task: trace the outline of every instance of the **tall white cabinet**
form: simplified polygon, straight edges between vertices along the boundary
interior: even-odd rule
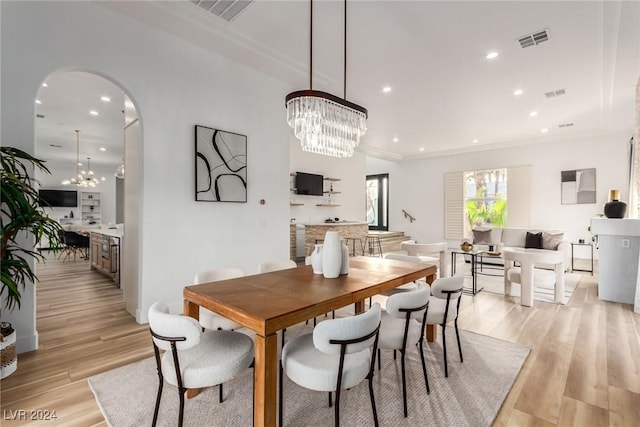
[[[620,219],[592,218],[591,223],[591,233],[597,236],[599,260],[598,299],[622,303],[634,304],[634,311],[640,313],[640,231],[640,219]]]

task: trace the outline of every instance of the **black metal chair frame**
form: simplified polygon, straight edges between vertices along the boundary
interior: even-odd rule
[[[330,340],[329,343],[340,345],[340,356],[336,388],[336,395],[334,411],[335,417],[335,427],[339,427],[339,409],[342,378],[344,366],[344,361],[346,354],[346,349],[348,345],[363,342],[375,336],[369,372],[367,376],[369,391],[373,414],[375,426],[379,426],[373,388],[373,378],[375,363],[375,356],[378,345],[378,337],[380,326],[380,322],[375,330],[363,337],[346,340]],[[282,396],[283,383],[281,378],[280,389],[279,411],[280,415],[280,426],[282,426],[283,403]],[[329,407],[332,407],[332,392],[329,392]]]
[[[447,361],[446,338],[445,330],[447,321],[450,304],[451,294],[461,293],[458,298],[456,310],[456,316],[454,320],[454,324],[460,358],[461,363],[463,363],[463,357],[457,321],[459,312],[460,302],[462,295],[463,288],[455,290],[444,290],[440,292],[447,294],[447,299],[443,322],[440,326],[442,327],[442,333],[443,351],[444,359],[445,377],[448,377],[448,365]]]
[[[406,381],[405,356],[408,336],[409,326],[411,319],[411,313],[418,311],[425,310],[421,324],[420,338],[418,342],[427,394],[430,394],[430,390],[427,373],[423,349],[424,333],[426,325],[426,320],[429,304],[429,300],[427,303],[419,307],[413,308],[400,308],[398,311],[406,313],[402,349],[399,349],[401,356],[402,389],[403,393],[403,401],[404,417],[408,417]],[[381,370],[381,349],[378,347],[378,369]],[[394,361],[395,359],[396,351],[394,349]]]
[[[187,390],[183,385],[176,342],[186,341],[186,337],[167,337],[156,334],[150,327],[150,333],[154,338],[170,342],[174,363],[178,385],[177,386],[180,402],[178,426],[183,427],[184,403],[184,395]],[[160,351],[155,342],[152,340],[159,379],[159,383],[152,425],[154,427],[156,426],[164,382],[164,377],[162,371],[160,355]],[[219,383],[219,403],[223,403],[223,383]],[[250,366],[251,367],[255,366],[253,361]]]
[[[67,259],[72,253],[74,256],[74,261],[77,253],[79,252],[81,258],[87,260],[90,243],[89,236],[87,235],[80,234],[74,231],[63,230],[61,233],[61,237],[64,244],[64,248],[59,255],[61,258],[63,253],[66,253],[63,261]]]

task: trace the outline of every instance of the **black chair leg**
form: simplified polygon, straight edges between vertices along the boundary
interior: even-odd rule
[[[370,375],[368,383],[369,383],[369,391],[372,408],[374,420],[375,427],[378,427],[379,425],[376,407],[374,396],[372,381],[373,381],[373,375]]]
[[[179,419],[178,426],[181,427],[183,426],[184,408],[184,397],[186,390],[187,389],[182,389],[178,388],[179,397],[180,401],[179,415]]]
[[[223,401],[223,386],[222,382],[219,386],[219,403],[222,403]]]
[[[406,378],[405,361],[405,349],[401,350],[401,359],[402,377],[403,399],[403,403],[404,415],[405,419],[408,416],[407,401]]]
[[[335,415],[335,424],[334,422],[335,427],[339,427],[339,412],[340,398],[341,390],[340,389],[336,390],[335,409],[334,407]]]
[[[457,319],[455,319],[455,322],[454,322],[457,340],[460,358],[461,364],[463,361],[463,356],[461,347],[461,343],[459,333],[457,322]]]
[[[446,324],[441,324],[442,330],[442,335],[443,349],[444,363],[445,373],[445,377],[448,377],[448,366],[447,361],[446,340],[446,334],[445,327],[446,329]]]
[[[157,396],[153,419],[152,423],[152,427],[156,426],[159,409],[163,387],[163,378],[159,378],[159,383]]]
[[[332,397],[332,392],[329,392],[328,395],[328,399],[329,407],[332,407],[333,406]]]
[[[381,350],[379,347],[377,350],[378,356],[377,354],[378,358],[378,369],[381,370]]]
[[[394,360],[397,360],[396,350],[394,348],[393,352],[393,356]]]
[[[419,342],[419,348],[421,359],[424,377],[426,386],[427,394],[430,394],[430,388],[429,386],[427,372],[423,349],[423,341],[422,338]]]

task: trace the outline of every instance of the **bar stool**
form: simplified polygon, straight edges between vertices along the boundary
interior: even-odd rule
[[[360,244],[360,248],[363,256],[365,253],[364,247],[363,240],[359,238],[344,238],[345,242],[348,248],[349,247],[351,243],[351,256],[356,256],[356,242],[357,240]]]
[[[382,257],[383,255],[380,238],[378,235],[368,234],[366,238],[365,246],[368,248],[368,252],[369,256],[378,256]],[[376,253],[377,250],[377,255]]]

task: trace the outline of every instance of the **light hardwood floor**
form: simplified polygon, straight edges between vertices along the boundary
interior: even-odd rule
[[[496,419],[494,426],[640,426],[640,315],[634,314],[631,306],[597,300],[597,279],[585,273],[570,301],[566,306],[536,302],[532,308],[521,307],[516,299],[483,291],[474,297],[465,295],[459,322],[461,328],[532,346],[532,351]],[[37,268],[40,279],[37,291],[37,323],[40,336],[40,350],[19,355],[18,372],[1,382],[2,425],[50,425],[81,426],[106,425],[85,380],[92,375],[152,356],[152,351],[147,325],[138,325],[124,309],[121,292],[105,277],[89,270],[88,261],[64,262],[51,260]],[[28,411],[42,409],[56,412],[57,419],[49,422],[10,421],[11,415],[21,409]]]

